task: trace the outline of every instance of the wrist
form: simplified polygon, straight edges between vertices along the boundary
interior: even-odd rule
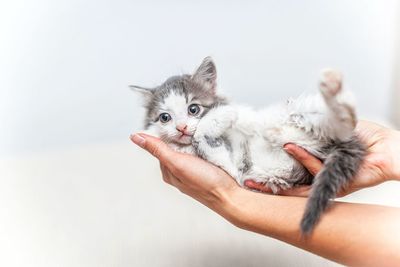
[[[251,192],[239,186],[235,186],[229,190],[224,193],[222,200],[220,204],[220,210],[218,213],[234,225],[238,227],[243,229],[247,229],[246,224],[246,215],[243,214],[243,208],[247,199],[246,195]]]

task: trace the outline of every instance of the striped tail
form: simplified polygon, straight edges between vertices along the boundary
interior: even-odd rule
[[[366,148],[356,136],[347,141],[336,141],[333,145],[329,147],[330,151],[326,160],[325,160],[323,169],[318,173],[314,180],[312,187],[311,194],[308,200],[304,214],[301,223],[301,230],[303,234],[310,234],[322,214],[328,206],[330,200],[336,197],[337,192],[349,183],[358,171],[361,164],[366,153]]]

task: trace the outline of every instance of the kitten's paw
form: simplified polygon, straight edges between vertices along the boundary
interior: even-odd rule
[[[291,187],[289,183],[283,179],[282,178],[274,177],[273,178],[269,178],[267,182],[265,183],[269,186],[267,187],[270,187],[274,194],[277,194],[281,189],[285,190],[290,188]]]
[[[196,130],[195,136],[207,136],[215,138],[221,136],[228,129],[232,127],[233,122],[237,120],[237,113],[233,107],[229,106],[225,106],[210,110],[209,113],[202,118],[199,123]]]
[[[339,71],[331,69],[325,69],[321,71],[320,78],[320,84],[319,84],[321,92],[325,97],[332,97],[336,95],[341,91],[342,87],[342,75]]]

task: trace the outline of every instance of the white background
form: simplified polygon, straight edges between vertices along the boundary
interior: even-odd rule
[[[399,101],[393,95],[396,75],[394,67],[400,60],[400,51],[395,51],[400,22],[398,0],[279,1],[98,1],[10,0],[0,2],[0,266],[85,266],[217,267],[226,266],[244,267],[279,266],[338,266],[333,263],[273,239],[238,229],[194,200],[161,182],[158,162],[128,141],[129,134],[140,129],[143,116],[139,97],[127,89],[129,84],[151,86],[159,84],[169,76],[193,71],[206,55],[214,56],[218,69],[220,89],[236,101],[260,107],[305,92],[315,92],[319,69],[329,66],[343,70],[347,84],[356,93],[360,117],[390,122],[390,114],[399,109]],[[344,200],[400,206],[400,183],[391,182],[355,193]]]
[[[396,25],[397,1],[222,1],[68,1],[17,1],[0,1],[0,156],[16,155],[27,152],[92,143],[104,143],[127,138],[132,131],[140,129],[143,114],[138,97],[127,89],[128,83],[149,86],[158,84],[171,75],[193,71],[206,55],[214,56],[218,68],[220,88],[234,100],[256,106],[262,106],[307,91],[315,91],[318,71],[324,67],[334,67],[343,71],[347,82],[356,93],[361,117],[388,119],[391,106]]]

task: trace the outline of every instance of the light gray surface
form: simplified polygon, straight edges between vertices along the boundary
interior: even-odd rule
[[[42,267],[65,266],[123,266],[148,267],[169,266],[173,267],[202,266],[336,266],[336,264],[270,238],[241,230],[233,226],[207,208],[162,182],[156,161],[128,141],[106,145],[86,146],[32,155],[0,161],[0,249],[1,253],[0,266],[38,266]],[[392,183],[352,195],[352,200],[400,206],[400,183]]]

